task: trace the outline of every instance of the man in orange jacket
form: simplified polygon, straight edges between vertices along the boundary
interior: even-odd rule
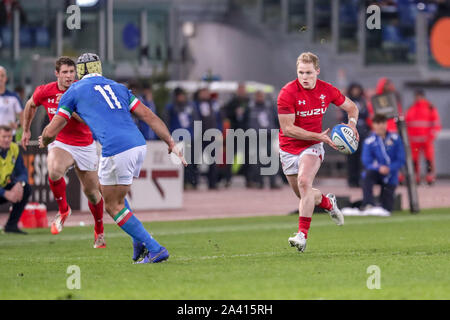
[[[439,115],[437,110],[425,97],[423,90],[415,90],[415,100],[413,105],[408,110],[405,118],[411,149],[412,156],[415,168],[416,178],[416,182],[420,185],[420,153],[423,152],[427,163],[427,169],[426,182],[430,185],[434,183],[435,179],[434,148],[434,141],[441,128]]]

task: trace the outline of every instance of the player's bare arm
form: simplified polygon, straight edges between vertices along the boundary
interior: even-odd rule
[[[75,119],[76,120],[84,124],[86,124],[84,120],[77,114],[74,112],[72,114],[73,119],[74,117]]]
[[[181,150],[179,150],[171,136],[169,131],[167,127],[163,121],[155,114],[151,110],[145,106],[139,101],[139,105],[134,109],[133,113],[141,120],[147,123],[161,140],[167,143],[169,153],[173,152],[180,158],[184,166],[187,166],[187,163],[182,154]]]
[[[25,151],[31,137],[31,133],[30,129],[32,121],[34,118],[38,107],[35,103],[33,99],[33,97],[31,97],[26,103],[25,108],[23,112],[23,133],[22,137],[21,142],[20,142]]]
[[[58,115],[55,115],[50,123],[44,129],[41,136],[39,138],[39,147],[42,148],[46,147],[49,144],[54,141],[58,133],[64,128],[67,123],[67,120],[63,117],[57,114]]]
[[[278,114],[280,126],[285,136],[301,140],[311,140],[320,141],[328,144],[333,148],[337,150],[337,148],[328,135],[328,133],[330,130],[329,128],[324,131],[320,133],[313,132],[305,130],[299,127],[294,125],[295,119],[295,114]]]
[[[358,120],[359,112],[357,105],[350,99],[347,97],[345,97],[345,101],[344,102],[340,107],[342,109],[347,112],[348,118],[349,120],[347,125],[351,127],[353,130],[355,134],[357,139],[359,140],[359,134],[357,130],[356,125]]]

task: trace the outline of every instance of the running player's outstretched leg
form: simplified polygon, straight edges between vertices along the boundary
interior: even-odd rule
[[[130,187],[129,185],[110,185],[106,186],[102,186],[102,193],[104,197],[106,210],[114,220],[119,227],[132,237],[134,243],[138,244],[143,243],[148,252],[141,261],[136,262],[139,263],[155,263],[167,260],[169,256],[167,249],[160,245],[149,233],[129,208],[125,204],[125,197]]]
[[[306,243],[317,196],[317,190],[312,188],[312,185],[316,174],[320,167],[321,160],[318,156],[306,154],[299,158],[297,182],[300,199],[299,206],[299,224],[298,233],[293,237],[289,238],[289,242],[291,246],[295,246],[301,253],[306,249]]]
[[[333,193],[329,193],[325,196],[320,190],[313,188],[314,193],[315,205],[323,209],[329,213],[330,217],[338,226],[342,226],[344,223],[344,217],[337,204],[336,197]],[[297,181],[298,179],[297,175],[287,175],[286,177],[288,181],[294,192],[300,200],[300,195]]]
[[[103,218],[104,202],[102,197],[100,195],[98,202],[92,202],[88,199],[88,205],[91,212],[94,218],[95,223],[94,228],[94,248],[106,248],[106,243],[103,224]]]
[[[98,178],[97,171],[86,171],[76,168],[76,172],[79,179],[82,185],[84,194],[85,194],[88,200],[88,205],[94,219],[94,248],[106,248],[106,243],[104,231],[103,220],[104,203],[103,199],[99,190],[99,183]]]
[[[326,196],[322,196],[321,208],[323,208],[329,213],[330,217],[336,224],[336,225],[341,226],[344,224],[344,216],[337,204],[336,196],[332,193],[328,193]]]
[[[133,247],[133,255],[132,260],[136,262],[139,260],[143,259],[148,253],[148,251],[145,246],[145,243],[138,240],[132,237]],[[125,197],[124,203],[125,201],[125,206],[129,211],[133,211],[132,210],[126,198]]]
[[[57,234],[61,232],[65,221],[71,214],[71,209],[67,202],[66,191],[66,183],[64,177],[66,171],[74,162],[72,156],[65,150],[58,148],[49,148],[47,162],[49,173],[48,177],[50,188],[58,205],[59,210],[51,224],[51,234]]]

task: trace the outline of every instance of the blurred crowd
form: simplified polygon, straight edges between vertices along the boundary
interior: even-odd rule
[[[126,84],[133,93],[149,108],[165,121],[171,133],[178,129],[186,129],[194,137],[194,122],[201,121],[201,132],[195,132],[203,136],[206,130],[214,128],[222,132],[222,144],[223,164],[204,161],[194,161],[194,152],[190,153],[189,165],[185,171],[185,189],[197,189],[203,178],[209,189],[216,189],[220,187],[230,187],[233,176],[242,176],[247,188],[278,188],[287,182],[280,169],[276,175],[265,176],[260,174],[262,166],[259,157],[256,164],[249,164],[249,153],[258,151],[259,143],[249,144],[247,139],[243,154],[239,152],[235,142],[233,150],[226,150],[226,130],[268,129],[269,134],[271,129],[278,129],[277,107],[272,96],[262,91],[248,92],[245,83],[240,83],[234,93],[211,92],[207,87],[203,87],[194,92],[188,92],[179,87],[170,92],[169,102],[165,105],[155,106],[152,87],[149,82],[143,85],[133,81]],[[414,103],[405,112],[402,105],[401,96],[390,79],[381,78],[374,89],[366,90],[360,83],[352,83],[341,90],[357,104],[360,113],[357,125],[360,136],[360,148],[353,154],[347,157],[347,181],[349,187],[362,187],[366,168],[362,156],[366,140],[374,131],[373,123],[374,111],[370,96],[392,92],[397,99],[397,107],[400,114],[404,116],[410,143],[410,149],[414,165],[416,182],[419,184],[423,181],[432,186],[436,178],[434,152],[434,142],[441,127],[438,111],[427,98],[424,90],[416,90]],[[23,88],[17,87],[13,90],[8,90],[6,86],[8,78],[6,69],[0,66],[0,125],[9,126],[13,131],[14,141],[20,141],[21,125],[25,97]],[[147,141],[159,139],[154,132],[144,123],[136,118],[136,124]],[[397,133],[397,126],[394,119],[386,119],[386,131],[393,133]],[[269,136],[266,154],[270,155],[278,137]],[[232,152],[234,156],[233,164],[226,164],[226,152]],[[347,123],[345,111],[338,115],[337,121]],[[403,183],[405,179],[404,169],[400,169],[398,182]],[[197,150],[204,150],[212,141],[203,141],[200,149],[197,145]],[[195,139],[191,139],[189,146],[193,151]],[[421,169],[421,162],[425,162],[425,170]]]
[[[381,186],[381,191],[378,202],[385,211],[389,212],[393,210],[396,185],[405,183],[406,166],[406,150],[395,118],[388,118],[376,113],[371,98],[376,95],[383,95],[392,94],[395,98],[398,115],[404,119],[414,170],[415,181],[419,186],[423,181],[432,186],[436,180],[434,143],[441,128],[440,118],[436,107],[427,98],[423,89],[414,90],[414,101],[408,109],[404,111],[400,94],[391,80],[383,77],[379,80],[373,93],[369,95],[360,83],[352,83],[344,90],[346,95],[357,104],[359,111],[359,117],[357,127],[360,137],[360,145],[355,153],[347,156],[347,180],[348,186],[362,188],[363,194],[361,208],[372,207],[376,204],[373,193],[373,186],[377,184]],[[342,111],[340,118],[342,122],[347,123],[346,113]],[[420,164],[423,160],[426,164],[425,173],[421,168]]]
[[[258,152],[258,145],[249,144],[247,139],[244,151],[240,154],[235,140],[233,153],[235,163],[231,164],[226,163],[227,152],[226,147],[227,129],[241,130],[254,129],[266,129],[270,133],[270,129],[278,129],[277,108],[271,97],[262,91],[257,91],[251,94],[247,91],[245,83],[239,83],[236,92],[229,94],[227,98],[219,99],[219,94],[210,90],[205,86],[193,92],[188,92],[180,87],[173,89],[169,103],[162,109],[157,109],[153,100],[151,86],[141,86],[134,84],[128,84],[129,88],[138,96],[140,100],[165,121],[171,133],[178,129],[186,129],[192,137],[199,135],[203,136],[208,129],[216,129],[222,132],[222,145],[223,163],[210,163],[203,159],[195,161],[195,152],[187,153],[189,166],[185,169],[185,189],[197,189],[200,184],[201,177],[205,177],[208,189],[216,189],[220,186],[227,187],[231,185],[233,176],[243,176],[247,188],[265,188],[265,177],[260,174],[261,165],[258,158],[257,164],[249,164],[249,152]],[[279,169],[278,173],[267,177],[269,188],[279,188],[285,180]],[[136,120],[138,126],[147,140],[154,140],[158,139],[148,127]],[[201,121],[201,132],[194,132],[194,121]],[[196,150],[204,150],[212,142],[201,139],[202,146]],[[187,144],[193,151],[196,141],[193,137]],[[272,143],[268,143],[268,154],[272,151]],[[269,141],[277,140],[277,136],[273,137],[269,135]],[[215,156],[214,152],[211,156]]]
[[[422,182],[423,174],[420,169],[420,165],[421,161],[420,156],[422,151],[426,164],[425,182],[430,185],[434,183],[435,177],[434,151],[433,146],[438,133],[441,129],[440,117],[437,110],[427,98],[423,89],[416,89],[414,92],[414,102],[405,112],[402,103],[402,99],[400,94],[391,80],[384,77],[379,79],[374,91],[372,94],[368,94],[361,84],[357,83],[351,83],[344,91],[346,95],[356,103],[359,109],[359,119],[357,125],[361,140],[360,148],[353,154],[347,157],[347,179],[349,187],[357,187],[361,186],[361,174],[364,168],[360,158],[364,147],[363,141],[373,132],[373,126],[374,108],[371,101],[371,96],[392,93],[396,96],[398,114],[404,116],[414,166],[416,183],[420,184]],[[386,120],[386,129],[388,132],[397,133],[398,131],[396,120],[393,118]],[[346,115],[343,111],[340,116],[341,122],[347,122]],[[400,172],[400,183],[404,182],[404,175]]]

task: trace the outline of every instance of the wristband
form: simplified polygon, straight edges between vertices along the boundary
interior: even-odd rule
[[[349,117],[349,122],[353,122],[356,126],[357,123],[357,120],[355,118],[351,117],[350,119]]]

